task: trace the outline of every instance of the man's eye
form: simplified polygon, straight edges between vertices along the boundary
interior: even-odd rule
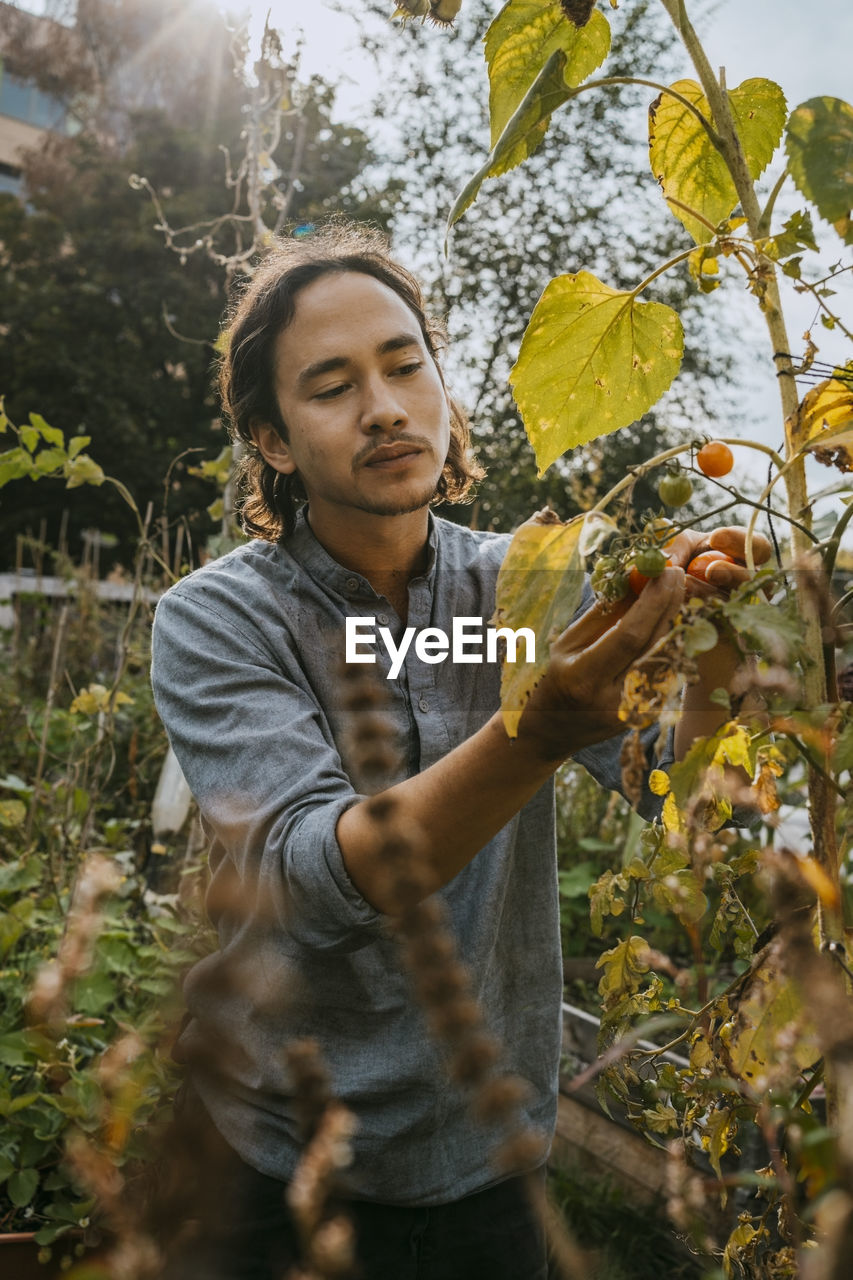
[[[422,361],[414,361],[416,362],[411,362],[397,368],[394,372],[400,375],[406,375],[414,373],[422,368]]]
[[[335,398],[346,390],[346,384],[339,384],[332,387],[324,389],[323,391],[316,393],[315,398],[325,400]]]

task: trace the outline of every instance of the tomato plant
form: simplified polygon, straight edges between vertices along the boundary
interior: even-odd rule
[[[838,302],[837,278],[851,272],[853,105],[833,97],[815,97],[789,110],[781,86],[760,77],[729,87],[716,76],[682,0],[659,0],[694,67],[694,77],[660,85],[647,68],[612,78],[597,71],[610,50],[611,32],[601,7],[508,0],[486,33],[493,148],[452,208],[447,230],[466,212],[486,178],[495,179],[536,151],[552,114],[586,91],[602,94],[626,82],[652,91],[648,144],[652,172],[690,243],[631,287],[615,288],[583,269],[552,279],[537,302],[509,379],[541,472],[582,442],[636,422],[667,391],[679,371],[683,348],[682,322],[671,306],[647,298],[663,275],[685,264],[700,294],[712,293],[725,273],[741,273],[767,331],[767,355],[779,386],[781,451],[752,439],[693,441],[664,451],[641,467],[643,475],[660,468],[659,498],[674,510],[690,499],[689,479],[668,470],[689,455],[709,479],[734,475],[732,443],[755,451],[770,472],[760,495],[739,491],[737,477],[726,486],[732,497],[713,516],[746,501],[750,510],[744,559],[754,569],[754,534],[761,526],[776,539],[777,556],[759,579],[703,601],[692,597],[649,663],[628,671],[619,714],[636,735],[655,721],[678,722],[680,689],[696,677],[698,660],[726,634],[751,657],[738,696],[719,690],[724,722],[675,766],[651,774],[650,785],[663,800],[661,822],[645,833],[641,855],[603,875],[590,892],[595,935],[611,917],[627,921],[623,937],[600,958],[603,1042],[610,1049],[623,1033],[635,1045],[638,1019],[666,1008],[681,1026],[669,1043],[690,1057],[681,1069],[653,1053],[626,1049],[620,1062],[602,1069],[601,1086],[656,1143],[674,1143],[686,1186],[696,1150],[709,1160],[724,1200],[735,1177],[721,1163],[754,1122],[774,1155],[761,1171],[763,1206],[732,1219],[728,1240],[711,1246],[727,1277],[798,1276],[800,1245],[819,1276],[847,1273],[851,1254],[841,1235],[816,1234],[824,1188],[834,1187],[853,1203],[853,1082],[848,1063],[853,1037],[850,858],[853,848],[853,706],[847,697],[852,661],[853,554],[844,545],[853,517],[853,326]],[[851,345],[847,358],[820,364],[817,332],[805,334],[805,359],[794,358],[780,285],[786,276],[810,300],[824,327]],[[552,526],[541,535],[578,581],[589,522],[614,512],[638,479],[635,468],[589,514],[569,523],[558,548]],[[684,928],[684,958],[660,954],[641,935],[650,912],[666,912]],[[676,1199],[677,1221],[707,1240],[706,1183]],[[613,562],[598,578],[609,586],[626,564],[639,585],[641,540],[628,538],[608,552]],[[733,843],[721,827],[744,796],[757,814],[754,831]],[[810,494],[805,467],[808,458],[838,469],[842,477]],[[529,689],[516,680],[503,693],[508,733]],[[780,833],[785,803],[803,820],[794,841]],[[808,1100],[820,1085],[826,1090],[826,1130]],[[784,186],[796,207],[780,217],[776,198]],[[823,260],[812,219],[821,218],[829,248]],[[641,771],[628,749],[622,782]],[[710,552],[689,567],[706,575]],[[504,620],[517,628],[529,620],[508,612]],[[527,527],[518,560],[530,550]],[[773,165],[766,188],[755,183]]]

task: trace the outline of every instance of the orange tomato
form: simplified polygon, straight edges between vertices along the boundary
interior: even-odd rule
[[[717,478],[727,474],[732,470],[734,458],[731,449],[721,441],[711,441],[702,447],[696,455],[696,463],[700,470],[708,477]]]
[[[720,551],[711,549],[700,553],[691,560],[687,567],[687,573],[701,581],[707,581],[707,571],[712,564],[722,562],[733,564],[738,562],[729,555]]]

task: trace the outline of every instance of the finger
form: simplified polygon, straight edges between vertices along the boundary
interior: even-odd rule
[[[718,561],[710,564],[705,571],[705,581],[712,587],[728,591],[748,581],[753,577],[746,565],[735,564],[725,561]]]
[[[701,532],[690,530],[682,530],[672,541],[666,545],[666,554],[672,565],[682,568],[686,568],[690,561],[701,549],[706,548],[708,544],[707,535]]]
[[[639,598],[631,605],[622,618],[585,650],[581,658],[601,673],[602,681],[611,682],[617,678],[663,636],[670,630],[684,600],[684,574],[682,569],[673,566],[664,570],[658,578],[650,581]]]
[[[740,560],[745,560],[747,530],[742,526],[723,526],[713,530],[707,538],[707,544],[712,549],[727,553]],[[768,539],[760,533],[755,533],[752,542],[753,557],[756,565],[765,563],[771,558],[772,546]]]
[[[633,596],[629,593],[624,599],[616,602],[597,601],[577,619],[567,627],[556,642],[565,650],[582,649],[593,643],[624,615],[633,602]]]

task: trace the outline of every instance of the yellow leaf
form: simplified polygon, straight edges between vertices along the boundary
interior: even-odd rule
[[[686,825],[679,810],[673,794],[670,792],[664,801],[661,817],[662,825],[667,832],[675,834],[683,834],[686,830]]]
[[[506,173],[534,153],[545,136],[552,113],[572,97],[577,86],[603,61],[609,49],[610,29],[606,19],[597,11],[580,30],[569,21],[557,0],[510,0],[494,21],[486,35],[486,55],[489,65],[490,91],[491,151],[486,161],[464,187],[451,209],[447,225],[448,231],[474,201],[484,180]]]
[[[566,451],[637,421],[671,385],[681,363],[684,336],[678,315],[668,307],[655,302],[639,302],[633,293],[614,290],[586,272],[556,277],[547,286],[535,308],[510,377],[515,397],[535,451],[540,474]]]
[[[736,767],[741,767],[751,774],[752,764],[750,749],[750,735],[746,728],[734,722],[729,722],[732,726],[727,734],[720,738],[713,755],[712,765],[722,768],[726,764]]]
[[[809,391],[800,404],[797,413],[785,423],[789,437],[795,447],[814,451],[820,461],[834,463],[843,471],[853,470],[853,388],[848,381],[833,377],[820,383]]]
[[[733,1016],[720,1030],[719,1036],[723,1058],[730,1073],[750,1085],[756,1092],[765,1093],[772,1085],[785,1087],[794,1083],[800,1072],[814,1063],[820,1056],[813,1025],[796,987],[780,969],[772,952],[747,976],[736,1000],[732,1000]]]
[[[602,954],[596,963],[596,967],[605,970],[599,984],[599,992],[605,998],[618,996],[624,993],[631,993],[638,990],[643,978],[650,968],[650,952],[647,942],[641,937],[634,935]]]
[[[79,692],[70,705],[70,713],[75,714],[93,715],[110,709],[111,691],[101,684],[94,683]],[[133,697],[121,691],[117,691],[112,697],[113,708],[134,703]]]
[[[670,203],[671,210],[698,243],[710,241],[716,226],[731,213],[737,203],[737,193],[729,170],[708,132],[694,112],[669,93],[663,93],[651,106],[649,116],[649,140],[651,168],[667,200],[678,201],[678,205]],[[778,85],[766,79],[750,79],[728,94],[748,169],[753,178],[757,178],[769,162],[781,138],[785,122],[786,106],[784,95]],[[681,80],[670,86],[711,123],[711,110],[700,85],[691,80]]]
[[[703,1149],[708,1152],[710,1162],[718,1178],[722,1178],[721,1158],[728,1150],[737,1132],[737,1124],[729,1109],[709,1111],[703,1126],[701,1141]]]
[[[501,704],[504,725],[510,738],[517,736],[518,724],[531,691],[543,676],[549,662],[551,640],[567,626],[580,604],[584,580],[579,545],[585,522],[583,515],[567,523],[560,521],[553,512],[547,510],[536,514],[519,528],[513,539],[498,576],[494,625],[498,627],[532,627],[536,638],[535,663],[505,662],[502,669]]]
[[[738,1258],[739,1251],[754,1242],[759,1233],[758,1229],[751,1224],[748,1215],[743,1215],[739,1225],[733,1230],[725,1247],[723,1255],[723,1269],[728,1280],[736,1275],[740,1276],[747,1274],[746,1270],[740,1266]]]
[[[669,791],[669,778],[665,771],[658,769],[653,769],[649,776],[648,783],[651,792],[658,796],[666,796]]]
[[[489,67],[491,143],[493,147],[548,59],[554,52],[561,51],[567,55],[563,75],[566,86],[577,87],[603,62],[610,49],[610,26],[603,14],[596,11],[586,25],[579,29],[567,20],[557,0],[511,0],[501,10],[488,29],[485,39],[485,56]]]

